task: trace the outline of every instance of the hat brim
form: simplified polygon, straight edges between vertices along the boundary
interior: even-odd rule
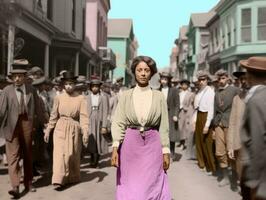
[[[77,82],[77,78],[78,78],[76,75],[75,77],[67,78],[61,78],[61,81],[70,81],[68,80],[72,81]]]
[[[246,74],[246,72],[235,71],[237,72],[233,72],[233,76],[237,78],[240,78],[238,77],[242,76]]]
[[[240,66],[250,71],[251,71],[266,72],[266,71],[265,67],[255,66],[250,66],[248,62],[248,60],[241,60],[240,62]]]
[[[14,69],[9,72],[12,74],[26,74],[27,72],[27,70],[19,69]]]

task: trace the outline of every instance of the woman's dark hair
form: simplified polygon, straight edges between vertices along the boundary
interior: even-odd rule
[[[152,76],[157,73],[157,68],[156,63],[151,57],[147,56],[138,56],[134,58],[131,66],[131,70],[133,74],[135,74],[135,70],[137,66],[140,62],[145,62],[149,67],[151,71],[151,76]]]

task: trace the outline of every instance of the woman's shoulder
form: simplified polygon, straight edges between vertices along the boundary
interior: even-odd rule
[[[159,90],[153,89],[152,92],[153,90],[153,95],[157,97],[155,98],[164,98],[164,97],[163,93]]]

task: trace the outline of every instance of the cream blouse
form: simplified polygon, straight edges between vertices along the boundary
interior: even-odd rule
[[[136,87],[136,88],[128,90],[123,92],[119,100],[114,116],[111,130],[113,139],[113,147],[118,147],[121,142],[123,142],[124,137],[127,127],[131,125],[136,126],[146,126],[148,127],[159,126],[159,130],[163,153],[170,153],[169,146],[169,125],[167,105],[165,98],[162,92],[156,90],[152,90],[148,88],[140,88]],[[143,105],[138,105],[142,103]],[[146,107],[144,108],[144,104]],[[143,111],[140,109],[144,109]]]

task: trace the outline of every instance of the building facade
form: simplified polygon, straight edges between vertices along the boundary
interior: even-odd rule
[[[208,62],[206,62],[206,60],[208,49],[209,35],[209,31],[206,26],[208,21],[213,17],[214,13],[213,11],[209,11],[211,12],[203,13],[196,13],[191,15],[190,22],[188,28],[187,34],[188,40],[188,54],[187,59],[186,70],[187,77],[189,80],[193,80],[196,76],[196,72],[201,69],[202,70],[207,70],[209,69]]]
[[[112,49],[114,52],[116,56],[116,69],[114,70],[114,74],[113,78],[114,80],[118,78],[119,77],[123,77],[126,85],[130,85],[134,84],[134,80],[133,75],[131,72],[130,68],[133,58],[137,55],[138,43],[136,38],[134,34],[133,25],[133,21],[130,19],[109,19],[108,22],[108,47]]]
[[[8,42],[5,47],[1,48],[6,50],[1,59],[8,61],[5,63],[1,61],[1,67],[4,74],[8,74],[13,59],[20,58],[27,58],[32,65],[42,67],[46,76],[54,77],[62,70],[69,70],[73,71],[77,74],[88,75],[91,67],[95,63],[94,60],[101,60],[97,49],[92,47],[90,35],[86,35],[87,26],[92,25],[87,23],[87,14],[90,10],[87,11],[87,1],[79,0],[71,0],[67,1],[63,0],[30,0],[28,1],[19,0],[9,1],[9,5],[14,11],[7,25],[9,28],[2,33],[2,38],[6,37]],[[102,34],[98,39],[97,45],[106,44],[107,32],[106,27],[101,29]],[[103,4],[108,6],[105,10],[106,16],[110,7],[109,1],[104,1]],[[106,36],[104,39],[104,33]]]
[[[181,79],[183,79],[187,78],[186,70],[186,66],[188,54],[188,40],[187,36],[188,26],[182,26],[179,30],[179,37],[175,42],[178,47],[179,51],[178,52],[178,57],[177,68],[180,80]]]
[[[234,71],[239,69],[239,60],[244,59],[253,56],[266,56],[266,13],[266,1],[256,0],[223,0],[219,5],[216,10],[220,18],[220,24],[219,28],[220,36],[220,41],[222,41],[220,57],[221,59],[221,67],[225,69],[230,73]]]

